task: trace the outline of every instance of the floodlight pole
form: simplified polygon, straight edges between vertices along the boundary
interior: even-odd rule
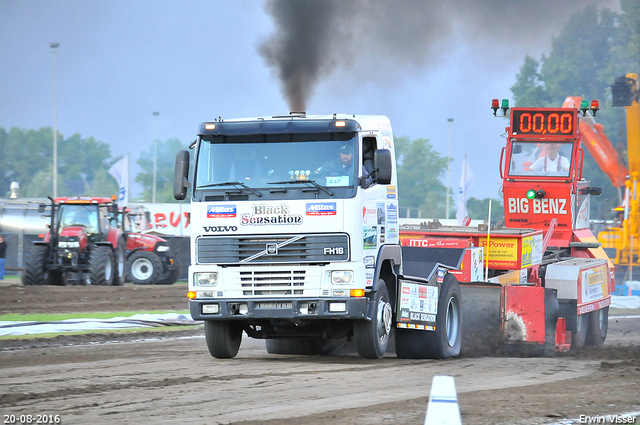
[[[53,42],[49,44],[52,49],[53,57],[53,87],[54,115],[53,138],[53,194],[54,200],[57,196],[57,166],[58,162],[57,157],[57,102],[56,79],[56,58],[57,48],[59,47],[59,43]]]
[[[154,145],[154,149],[153,172],[153,177],[152,198],[152,202],[156,204],[156,192],[157,170],[157,127],[159,112],[152,112],[155,117]]]

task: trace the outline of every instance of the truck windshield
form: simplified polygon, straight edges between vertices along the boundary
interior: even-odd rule
[[[209,136],[201,141],[197,157],[195,183],[196,189],[229,189],[229,187],[243,187],[248,190],[257,188],[270,189],[280,186],[290,189],[295,188],[307,188],[311,185],[304,184],[296,185],[290,182],[313,182],[324,187],[352,187],[357,180],[359,159],[356,147],[356,137],[354,133],[311,134],[285,134],[245,136]]]
[[[544,176],[567,177],[570,175],[573,143],[562,143],[518,142],[513,144],[509,166],[509,176]]]

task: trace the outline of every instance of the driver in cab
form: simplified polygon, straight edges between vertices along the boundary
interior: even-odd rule
[[[80,225],[86,227],[88,232],[94,231],[95,228],[90,217],[90,213],[83,209],[78,209],[67,217],[64,222],[64,227],[67,227]]]
[[[339,156],[337,164],[335,162],[326,164],[315,171],[317,175],[322,170],[331,174],[336,174],[344,176],[348,176],[352,180],[354,171],[354,150],[352,145],[348,143],[340,145]],[[373,179],[363,165],[362,170],[363,175],[365,178],[365,182],[364,186],[367,187],[371,185]]]
[[[560,172],[561,171],[569,173],[570,164],[569,160],[565,157],[558,153],[560,145],[556,143],[551,143],[547,145],[547,154],[537,159],[531,166],[530,170],[539,172],[554,171]]]

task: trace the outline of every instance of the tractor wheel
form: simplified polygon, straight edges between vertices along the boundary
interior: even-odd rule
[[[92,249],[89,260],[89,275],[91,284],[98,286],[109,286],[113,284],[115,275],[114,264],[114,254],[112,248],[108,246],[97,246]]]
[[[374,315],[370,321],[361,320],[354,323],[354,340],[358,354],[363,358],[376,359],[382,358],[386,351],[389,340],[392,322],[392,317],[393,313],[389,298],[387,287],[384,280],[378,280],[378,288],[374,295],[372,300],[375,304],[375,310]]]
[[[453,275],[447,273],[441,288],[441,292],[439,297],[435,331],[430,331],[403,329],[396,329],[396,354],[400,358],[426,359],[424,358],[443,359],[458,356],[461,350],[462,332],[462,301],[459,283]]]
[[[48,260],[50,246],[34,245],[28,251],[25,261],[25,270],[22,279],[24,286],[39,285],[45,285],[49,283],[49,273],[45,266]]]
[[[608,331],[608,318],[609,306],[599,310],[593,311],[588,314],[589,318],[589,324],[587,338],[588,345],[597,348],[602,348]]]
[[[266,349],[269,354],[282,354],[305,355],[325,355],[329,347],[329,340],[321,339],[288,339],[266,339]]]
[[[132,283],[142,285],[157,284],[160,278],[162,270],[162,263],[159,257],[155,253],[147,251],[136,251],[128,258],[127,265],[127,272]]]
[[[179,262],[178,263],[174,257],[174,263],[170,271],[163,274],[161,278],[158,282],[158,284],[169,285],[176,283],[181,273],[182,268]]]
[[[206,320],[204,324],[206,341],[208,349],[211,355],[216,358],[232,358],[237,355],[242,339],[242,328],[239,323],[227,321],[212,321]]]
[[[126,257],[125,253],[126,245],[126,241],[122,238],[118,241],[118,245],[114,252],[114,268],[115,274],[114,278],[113,285],[118,286],[122,286],[125,281],[125,269]]]

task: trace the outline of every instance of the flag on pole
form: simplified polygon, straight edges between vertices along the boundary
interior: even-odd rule
[[[119,186],[118,203],[121,206],[128,206],[129,198],[129,155],[127,154],[126,156],[111,166],[111,167],[108,171],[116,180]]]
[[[467,215],[467,210],[466,206],[467,200],[467,192],[472,188],[475,183],[474,177],[468,164],[466,154],[465,154],[463,160],[459,191],[459,195],[458,199],[456,217],[458,225],[462,225],[464,219]]]

